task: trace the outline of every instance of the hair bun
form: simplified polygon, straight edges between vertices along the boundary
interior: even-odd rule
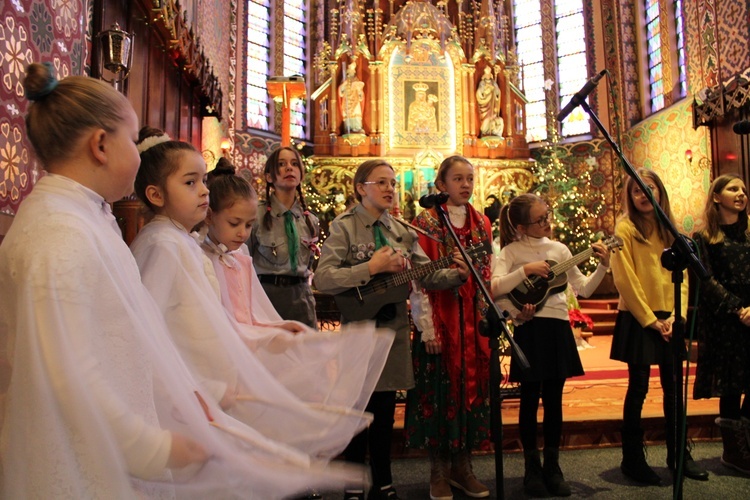
[[[215,176],[222,175],[235,175],[236,171],[236,166],[232,165],[230,161],[223,157],[221,157],[218,161],[215,167],[212,172]]]
[[[45,98],[57,87],[59,82],[55,76],[55,72],[52,63],[48,62],[42,63],[33,63],[28,66],[26,70],[26,76],[23,83],[26,97],[32,101],[39,101]]]

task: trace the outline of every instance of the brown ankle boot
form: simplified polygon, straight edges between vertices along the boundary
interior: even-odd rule
[[[445,452],[434,450],[430,450],[430,461],[431,465],[430,484],[430,500],[453,500],[453,494],[448,479],[450,475],[451,464],[449,452]]]
[[[462,490],[468,496],[474,498],[483,498],[488,497],[490,493],[488,488],[477,479],[472,470],[471,459],[470,454],[466,449],[452,455],[452,463],[449,480],[450,484]]]

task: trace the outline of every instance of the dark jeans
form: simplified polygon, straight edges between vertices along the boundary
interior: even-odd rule
[[[540,396],[544,406],[543,429],[545,448],[559,448],[562,430],[562,397],[565,379],[554,379],[541,382],[521,382],[520,389],[519,431],[524,451],[537,450],[537,414]]]
[[[374,418],[369,428],[364,430],[353,438],[345,450],[344,455],[347,461],[364,464],[369,444],[370,464],[372,474],[373,486],[378,488],[392,484],[391,465],[391,446],[394,423],[394,415],[396,403],[396,391],[379,391],[373,393],[366,407],[366,411],[372,413]]]

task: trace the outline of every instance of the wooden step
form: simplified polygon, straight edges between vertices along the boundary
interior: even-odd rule
[[[585,299],[579,298],[578,300],[580,308],[585,309],[595,309],[616,310],[618,303],[618,299]]]
[[[614,321],[618,313],[617,310],[607,309],[601,309],[581,308],[580,311],[584,314],[588,315],[595,321]]]
[[[594,335],[612,335],[614,331],[615,321],[601,321],[596,323],[595,321],[593,331]]]

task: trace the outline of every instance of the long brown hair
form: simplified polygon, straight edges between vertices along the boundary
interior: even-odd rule
[[[720,194],[731,181],[742,178],[736,174],[731,173],[721,175],[713,181],[709,190],[704,208],[703,215],[706,222],[706,227],[699,232],[709,244],[721,243],[724,239],[724,234],[720,227],[720,216],[718,207],[718,203],[714,201],[714,195]],[[746,209],[738,214],[738,221],[743,231],[748,234],[748,208],[746,205]]]
[[[271,180],[266,182],[266,210],[263,216],[263,225],[265,229],[270,230],[274,219],[271,215],[270,208],[272,189],[276,190],[273,183],[277,178],[279,157],[282,151],[288,151],[292,152],[298,162],[298,166],[300,173],[300,182],[296,189],[298,198],[305,215],[305,221],[312,237],[316,237],[317,235],[314,225],[311,220],[309,211],[306,204],[301,186],[304,178],[304,165],[302,157],[298,150],[287,146],[283,146],[273,151],[267,159],[264,169],[264,174],[270,176]]]
[[[625,184],[625,188],[623,192],[623,201],[622,205],[625,211],[620,218],[628,218],[634,225],[637,231],[636,240],[644,244],[653,232],[656,230],[660,239],[666,246],[671,245],[673,237],[666,227],[655,218],[653,219],[648,218],[638,211],[632,199],[631,192],[634,188],[638,186],[635,180],[630,176]],[[649,180],[653,182],[659,192],[659,205],[666,216],[673,225],[674,219],[671,209],[668,195],[663,183],[659,176],[652,170],[641,168],[637,172],[642,179],[646,182]]]

